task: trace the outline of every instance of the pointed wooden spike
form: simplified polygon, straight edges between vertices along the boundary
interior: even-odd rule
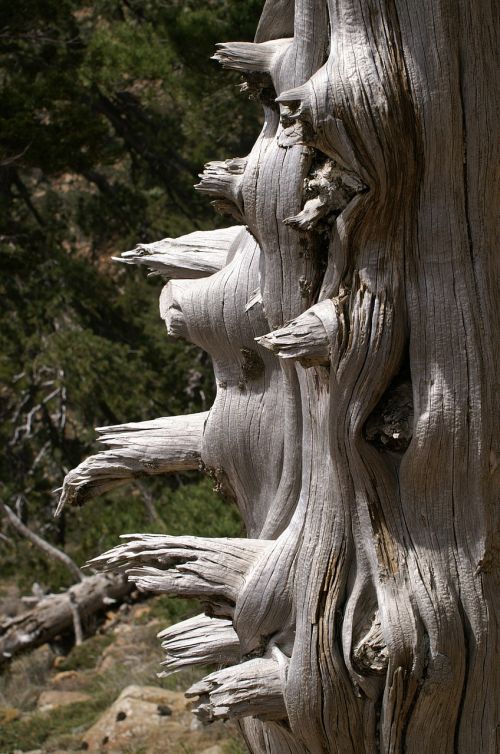
[[[216,53],[213,55],[213,59],[217,60],[223,67],[243,72],[270,73],[275,56],[284,52],[293,40],[287,37],[286,39],[278,39],[262,43],[242,42],[231,42],[218,44]]]
[[[323,197],[318,196],[307,201],[304,206],[301,212],[296,215],[284,219],[284,223],[295,229],[304,232],[312,231],[316,227],[320,220],[329,214],[329,206]]]
[[[282,359],[290,359],[299,361],[304,367],[316,366],[329,364],[331,344],[336,332],[337,322],[334,305],[332,301],[328,299],[312,307],[282,328],[278,329],[256,339],[260,345],[272,351]]]
[[[101,571],[123,571],[134,584],[141,590],[187,597],[196,597],[210,604],[213,614],[226,617],[231,616],[238,595],[243,587],[247,574],[260,554],[269,547],[270,542],[263,540],[237,539],[222,539],[195,537],[178,537],[163,535],[134,534],[122,537],[128,541],[91,560],[88,565]]]
[[[281,663],[274,657],[252,659],[232,667],[212,673],[190,687],[186,693],[187,698],[200,697],[194,710],[195,714],[202,722],[209,723],[219,719],[225,720],[246,717],[256,717],[261,720],[281,720],[286,718],[286,710],[283,691],[283,682],[285,662]]]
[[[166,652],[166,659],[161,663],[166,669],[161,675],[165,677],[184,667],[211,664],[225,665],[238,663],[240,659],[239,640],[230,620],[210,617],[205,614],[201,614],[167,628],[158,634],[158,638],[162,639],[162,647]]]
[[[194,187],[199,191],[211,195],[233,198],[238,189],[240,178],[244,172],[246,164],[246,159],[242,158],[234,158],[223,161],[213,161],[206,164],[203,172],[199,176],[202,181]]]
[[[160,418],[155,420],[101,428],[97,430],[101,435],[99,440],[112,448],[88,458],[65,476],[56,515],[60,514],[66,503],[80,505],[90,499],[116,487],[130,482],[137,477],[169,473],[197,468],[200,461],[200,454],[203,430],[209,412],[203,412],[198,414]]]
[[[240,225],[228,228],[218,229],[210,231],[197,231],[174,239],[166,238],[157,242],[146,244],[139,244],[134,250],[125,252],[119,257],[112,257],[116,261],[127,264],[142,265],[165,277],[172,278],[196,279],[208,276],[220,270],[225,266],[231,247],[239,235],[245,229]]]
[[[310,90],[307,82],[300,86],[284,91],[276,98],[276,102],[288,105],[295,108],[299,106],[302,103],[308,100],[310,95]]]

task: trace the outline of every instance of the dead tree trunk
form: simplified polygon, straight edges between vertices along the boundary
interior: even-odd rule
[[[498,275],[494,248],[496,212],[495,149],[499,142],[494,77],[496,15],[492,3],[436,0],[267,0],[254,43],[222,43],[215,56],[224,66],[240,71],[264,108],[265,124],[249,156],[208,164],[198,187],[242,226],[231,233],[170,242],[127,255],[172,276],[161,297],[161,311],[170,333],[195,343],[212,355],[218,394],[200,435],[193,431],[192,446],[223,492],[237,500],[251,540],[233,540],[139,536],[98,559],[103,568],[122,568],[141,588],[201,597],[210,613],[166,633],[167,667],[223,658],[230,665],[193,687],[201,719],[238,718],[250,749],[257,754],[374,754],[494,754],[499,738],[496,715],[500,706],[495,658],[499,643],[497,615],[499,544],[498,525],[498,413],[494,385],[498,372]]]
[[[53,640],[59,635],[74,630],[76,644],[82,641],[82,629],[81,622],[101,611],[108,610],[110,605],[122,600],[130,591],[130,585],[124,578],[100,574],[96,574],[86,578],[63,593],[47,595],[29,610],[16,617],[0,619],[0,667],[19,653],[33,649]]]

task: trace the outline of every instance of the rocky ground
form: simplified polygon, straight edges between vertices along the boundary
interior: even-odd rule
[[[183,695],[184,690],[208,670],[189,671],[162,679],[156,677],[163,654],[155,635],[169,623],[166,616],[170,608],[163,597],[143,603],[123,605],[119,611],[109,613],[97,632],[78,646],[72,648],[64,645],[44,646],[13,661],[0,677],[0,754],[16,754],[21,752],[62,754],[67,752],[84,751],[95,754],[243,754],[245,748],[234,726],[220,723],[205,727],[195,720]],[[0,607],[3,611],[14,609],[15,595],[5,592]]]

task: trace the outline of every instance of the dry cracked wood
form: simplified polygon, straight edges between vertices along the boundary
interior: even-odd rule
[[[212,274],[225,266],[233,242],[242,229],[239,225],[234,227],[207,231],[197,231],[175,239],[167,238],[160,241],[148,244],[139,244],[134,250],[126,252],[114,260],[128,264],[144,265],[154,272],[168,278],[199,278]]]
[[[241,656],[239,640],[230,620],[212,617],[202,614],[169,627],[158,634],[158,638],[162,640],[162,647],[166,653],[166,659],[161,663],[166,669],[160,676],[167,676],[181,668],[196,665],[216,664],[221,665],[232,665],[238,663]]]
[[[201,457],[207,471],[215,480],[217,489],[236,500],[250,536],[258,536],[266,529],[266,536],[275,535],[291,515],[289,490],[291,457],[282,464],[284,434],[296,431],[296,418],[293,406],[289,406],[283,385],[286,380],[276,359],[256,345],[255,339],[268,331],[267,320],[255,291],[259,286],[260,251],[255,239],[244,229],[236,240],[231,261],[222,271],[202,280],[174,280],[166,285],[160,298],[160,311],[170,334],[187,339],[203,348],[212,356],[217,388],[216,399],[209,413],[203,436]],[[277,502],[270,509],[271,500]]]
[[[49,595],[41,599],[34,607],[18,616],[0,620],[0,665],[9,660],[18,653],[34,648],[52,640],[62,633],[72,629],[74,625],[74,612],[76,607],[80,621],[98,612],[108,610],[110,604],[121,599],[131,591],[131,585],[120,576],[97,574],[88,577],[64,593]]]
[[[245,578],[259,556],[267,550],[269,544],[266,540],[234,539],[219,539],[146,534],[138,535],[122,535],[126,542],[91,560],[87,565],[101,570],[114,572],[121,571],[140,589],[173,595],[184,595],[201,599],[211,606],[214,614],[232,616],[234,605],[244,584]]]
[[[251,659],[235,666],[214,672],[189,688],[186,693],[187,698],[199,697],[194,713],[204,722],[211,722],[218,719],[228,719],[246,717],[256,717],[262,720],[282,720],[286,718],[286,711],[283,692],[284,664],[277,659],[271,657]]]
[[[498,407],[495,379],[498,372],[498,257],[493,250],[497,231],[498,98],[492,69],[497,25],[491,2],[382,0],[266,0],[254,43],[222,43],[214,56],[222,65],[242,72],[246,90],[261,100],[265,122],[250,154],[208,164],[199,188],[242,225],[222,268],[201,280],[187,274],[169,283],[162,294],[160,310],[170,332],[203,348],[213,357],[218,392],[204,429],[200,456],[220,491],[236,500],[251,539],[245,566],[232,572],[234,553],[225,540],[171,542],[168,556],[146,546],[146,562],[130,574],[137,583],[181,594],[196,594],[231,621],[243,661],[212,675],[194,688],[202,718],[237,717],[253,754],[495,754],[498,742],[499,676],[494,672],[498,633]],[[180,660],[189,661],[191,627],[181,630]],[[209,649],[201,622],[200,648],[191,650],[193,662]],[[125,551],[136,557],[147,541],[140,535]]]
[[[109,490],[144,476],[161,474],[199,468],[203,428],[209,412],[196,414],[173,417],[165,417],[149,421],[98,428],[99,440],[112,448],[88,458],[67,474],[64,480],[56,516],[60,513],[66,503],[81,505],[92,497],[100,495]]]
[[[331,345],[337,334],[335,311],[335,306],[333,300],[327,299],[313,306],[283,327],[256,339],[260,345],[270,350],[282,359],[290,359],[297,360],[303,367],[326,365],[330,363]]]

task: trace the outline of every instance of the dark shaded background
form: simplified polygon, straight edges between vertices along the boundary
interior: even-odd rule
[[[194,474],[153,481],[123,489],[53,520],[54,491],[67,471],[96,449],[92,427],[207,409],[212,401],[213,384],[208,357],[188,344],[169,341],[157,311],[161,278],[147,278],[145,272],[111,263],[109,258],[137,244],[222,224],[207,202],[191,189],[206,160],[245,155],[259,129],[257,108],[238,93],[238,77],[222,71],[210,60],[216,41],[252,40],[262,0],[169,0],[99,0],[87,3],[74,0],[29,0],[0,4],[1,113],[0,120],[0,497],[34,530],[69,552],[78,563],[116,542],[118,534],[133,530],[163,530],[173,533],[235,534],[240,526],[235,510],[213,496],[209,482]],[[6,528],[4,520],[0,542],[1,578],[14,578],[27,590],[35,579],[48,591],[67,585],[71,579],[64,570]],[[153,501],[159,517],[152,521],[145,497]]]

